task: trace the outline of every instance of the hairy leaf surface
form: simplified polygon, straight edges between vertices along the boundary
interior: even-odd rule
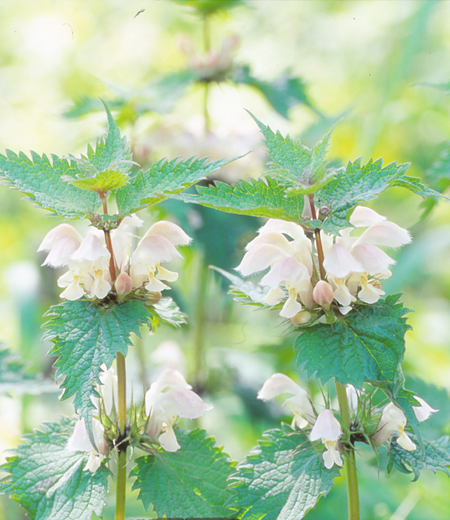
[[[170,518],[203,517],[213,518],[234,516],[234,514],[225,504],[232,494],[227,488],[226,480],[233,470],[233,466],[228,457],[221,449],[214,446],[214,440],[206,436],[206,432],[197,429],[190,432],[183,430],[176,430],[177,439],[181,447],[177,452],[166,452],[161,448],[154,454],[138,458],[131,475],[137,478],[132,488],[139,490],[139,497],[147,510],[151,503],[159,517],[165,515]]]
[[[402,362],[404,353],[404,336],[409,327],[404,316],[408,312],[398,300],[398,296],[388,296],[385,300],[381,300],[375,304],[359,306],[332,324],[317,324],[306,330],[296,339],[295,348],[298,352],[297,363],[306,370],[309,376],[314,376],[323,383],[334,377],[339,382],[361,388],[364,382],[369,381],[393,382],[396,377],[398,365]]]
[[[237,493],[229,504],[240,510],[238,517],[243,520],[295,520],[303,517],[314,506],[321,495],[326,495],[333,485],[333,479],[339,475],[339,470],[335,467],[329,470],[324,467],[322,453],[313,447],[305,434],[291,429],[283,424],[283,430],[271,430],[264,433],[264,438],[246,459],[246,461],[237,467],[237,471],[231,478],[231,489]]]
[[[28,434],[23,437],[24,444],[19,445],[14,456],[9,457],[1,469],[9,474],[0,483],[0,494],[7,494],[28,511],[29,518],[35,520],[90,520],[93,512],[100,517],[108,488],[107,478],[110,471],[102,464],[95,473],[83,470],[88,460],[89,454],[85,452],[67,450],[66,446],[74,427],[74,421],[65,418],[59,423],[47,423],[42,426],[42,431],[37,430],[32,434]]]
[[[119,213],[128,214],[145,206],[160,202],[172,195],[178,194],[235,159],[224,159],[208,162],[208,158],[197,159],[193,157],[187,160],[175,159],[170,161],[163,159],[155,163],[146,171],[140,171],[134,178],[129,185],[123,187],[116,192],[116,199]]]
[[[91,396],[98,396],[94,385],[99,382],[100,365],[105,364],[109,369],[118,351],[124,355],[131,344],[130,333],[138,334],[141,325],[150,323],[150,313],[143,302],[135,300],[128,300],[123,303],[105,308],[88,301],[66,301],[51,308],[45,316],[50,320],[44,325],[47,329],[44,338],[52,340],[55,344],[49,354],[59,357],[55,364],[57,377],[65,377],[61,385],[64,390],[62,400],[75,395],[74,404],[76,412],[85,419],[86,427],[90,429],[92,414],[95,407],[91,400]]]
[[[389,452],[388,467],[388,471],[391,471],[393,467],[404,473],[414,473],[414,482],[419,478],[421,470],[426,469],[430,469],[435,473],[439,470],[450,476],[448,468],[450,465],[450,454],[449,437],[446,436],[434,441],[423,440],[424,451],[418,449],[411,451],[407,451],[400,447],[396,441],[391,442]],[[410,435],[411,439],[417,444],[419,440],[414,435]]]
[[[268,178],[248,181],[243,181],[231,186],[221,182],[216,182],[216,186],[205,187],[197,186],[198,195],[188,194],[183,194],[180,198],[186,202],[195,203],[227,212],[253,216],[282,219],[297,222],[302,222],[302,213],[304,205],[304,195],[286,198],[284,188],[278,184],[276,180]]]

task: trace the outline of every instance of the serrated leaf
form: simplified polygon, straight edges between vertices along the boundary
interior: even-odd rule
[[[61,386],[64,390],[62,400],[75,395],[74,404],[76,412],[85,420],[88,430],[91,424],[92,414],[95,407],[90,397],[97,396],[94,384],[99,383],[100,366],[104,363],[109,369],[118,351],[125,356],[131,343],[130,333],[139,334],[140,327],[144,324],[150,324],[150,312],[142,301],[129,300],[105,309],[88,301],[66,301],[56,306],[52,306],[45,316],[50,320],[44,325],[47,329],[43,339],[52,340],[55,344],[48,354],[59,357],[55,363],[57,378],[64,377]]]
[[[449,437],[446,436],[434,441],[423,440],[424,447],[423,452],[417,449],[412,451],[407,451],[400,447],[396,441],[391,442],[389,453],[388,466],[388,471],[395,467],[400,471],[404,473],[414,473],[414,482],[420,477],[420,471],[424,469],[430,469],[435,473],[439,470],[450,476],[448,469],[450,465],[450,454]],[[414,435],[410,435],[413,442],[419,441]]]
[[[404,339],[406,331],[410,329],[404,316],[409,310],[404,308],[395,295],[371,305],[359,306],[332,324],[317,324],[304,331],[296,340],[294,348],[298,351],[297,364],[304,367],[309,376],[313,376],[324,383],[333,377],[343,384],[351,384],[358,388],[362,388],[363,383],[367,381],[393,382],[396,377],[398,365],[402,362],[405,348]]]
[[[443,196],[437,192],[422,185],[419,179],[403,175],[410,164],[392,163],[384,167],[382,159],[375,161],[370,160],[366,165],[362,166],[360,158],[355,161],[348,163],[345,171],[341,171],[324,187],[317,192],[315,200],[317,206],[327,206],[330,215],[324,220],[323,227],[326,232],[335,233],[341,229],[349,226],[347,215],[348,211],[359,203],[368,201],[373,199],[390,187],[403,187],[423,197],[436,196]]]
[[[116,193],[116,199],[119,213],[126,215],[147,205],[151,205],[160,202],[173,195],[178,194],[235,159],[224,159],[208,162],[208,158],[197,159],[193,157],[187,160],[175,159],[171,161],[163,159],[152,165],[149,170],[139,172],[129,185],[119,189]]]
[[[108,131],[106,136],[98,141],[94,150],[91,146],[88,146],[87,156],[83,156],[79,159],[71,157],[72,161],[75,166],[74,171],[69,175],[64,175],[63,179],[77,187],[84,190],[100,192],[108,192],[125,186],[128,182],[129,178],[129,174],[133,164],[130,147],[125,138],[122,138],[119,130],[107,106],[104,105],[107,114],[108,124]]]
[[[412,177],[406,176],[402,176],[394,181],[393,186],[402,187],[407,189],[411,191],[416,194],[425,198],[430,197],[439,197],[448,199],[448,197],[439,192],[428,187],[422,184],[420,179]]]
[[[28,195],[32,201],[43,208],[54,212],[59,216],[67,218],[83,218],[97,209],[101,203],[98,194],[82,190],[64,181],[62,176],[74,174],[75,169],[74,164],[65,159],[52,155],[51,160],[45,155],[41,156],[31,151],[31,159],[23,153],[16,154],[8,149],[5,156],[0,153],[0,179],[4,179],[12,187]]]
[[[217,518],[233,517],[235,513],[225,506],[225,502],[230,498],[231,493],[227,488],[226,480],[233,471],[233,465],[226,454],[221,449],[214,446],[214,440],[206,435],[205,431],[196,429],[190,432],[183,430],[176,430],[176,435],[181,448],[175,452],[167,452],[160,448],[155,454],[138,458],[131,475],[137,479],[132,488],[139,491],[138,497],[143,503],[146,509],[152,504],[156,514],[160,517],[165,515],[170,518],[180,517]]]
[[[194,203],[232,213],[287,220],[308,225],[307,221],[302,221],[302,213],[304,205],[304,196],[285,197],[285,189],[277,183],[275,179],[268,178],[240,182],[231,186],[216,180],[215,186],[205,187],[200,186],[196,187],[198,195],[190,194],[184,194],[178,198],[186,202]]]
[[[326,154],[332,130],[312,149],[302,144],[299,139],[293,140],[288,136],[283,137],[279,131],[275,133],[250,113],[264,135],[271,163],[270,176],[275,178],[280,184],[285,185],[287,195],[296,196],[314,193],[329,182],[332,177],[338,173],[332,168],[327,170]]]
[[[272,82],[259,79],[252,75],[248,65],[238,66],[233,68],[230,79],[237,84],[246,84],[258,90],[267,100],[278,113],[287,119],[289,109],[300,104],[313,107],[306,93],[306,87],[300,78],[294,77],[287,73],[282,74]]]
[[[360,158],[353,162],[349,162],[345,170],[339,173],[323,188],[316,193],[315,203],[319,206],[326,206],[330,213],[322,225],[327,232],[336,232],[341,229],[349,226],[347,215],[348,211],[359,203],[371,200],[391,186],[406,170],[409,165],[392,163],[384,167],[381,158],[374,162],[371,160],[362,167]]]
[[[35,394],[45,392],[57,391],[56,385],[37,376],[32,375],[26,372],[24,365],[7,349],[0,346],[0,394],[5,393],[13,392],[21,394]]]
[[[108,131],[106,137],[97,142],[94,150],[90,147],[88,147],[87,159],[92,163],[98,172],[100,172],[108,169],[113,165],[121,163],[125,161],[130,161],[132,157],[130,146],[125,137],[121,136],[120,131],[115,122],[106,104],[104,106],[107,114],[108,126]],[[127,170],[132,168],[130,163]]]
[[[90,520],[93,512],[100,517],[108,488],[107,478],[110,471],[102,464],[95,473],[83,470],[90,454],[78,451],[70,451],[66,449],[67,442],[73,431],[74,421],[64,418],[60,423],[47,423],[42,426],[42,430],[23,436],[25,443],[18,446],[15,456],[9,457],[1,469],[9,474],[0,483],[0,494],[7,494],[27,510],[30,518],[35,520]]]
[[[261,286],[255,286],[252,282],[244,280],[237,276],[224,270],[214,266],[209,266],[213,269],[229,280],[231,282],[229,294],[233,295],[235,301],[245,304],[254,305],[263,308],[273,308],[265,303],[264,302],[264,298],[267,293],[267,289],[265,292]]]
[[[154,330],[160,323],[162,321],[173,326],[178,327],[186,323],[186,315],[179,308],[172,298],[164,297],[157,303],[153,305],[153,311],[152,315],[150,319],[152,330]]]
[[[326,495],[333,485],[333,481],[339,474],[339,470],[335,467],[327,470],[324,466],[321,453],[313,447],[304,433],[291,430],[288,426],[283,425],[283,430],[271,430],[264,433],[264,438],[246,459],[246,461],[238,466],[237,471],[231,478],[230,488],[237,493],[229,504],[240,510],[238,517],[243,520],[294,520],[302,518],[314,506],[321,495]]]

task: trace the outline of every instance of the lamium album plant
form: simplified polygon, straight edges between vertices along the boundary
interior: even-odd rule
[[[340,473],[346,476],[349,520],[360,519],[358,485],[359,445],[369,445],[388,471],[412,472],[416,480],[423,468],[446,471],[450,461],[447,439],[425,440],[418,424],[439,411],[406,387],[402,369],[408,313],[398,295],[386,295],[382,283],[391,276],[392,251],[411,243],[412,234],[365,205],[391,187],[403,187],[423,197],[441,196],[405,173],[409,165],[356,160],[342,167],[329,167],[326,157],[331,132],[312,149],[273,130],[254,118],[264,137],[271,162],[269,172],[260,178],[231,185],[219,182],[191,187],[234,159],[162,159],[143,171],[133,160],[129,146],[107,108],[108,133],[82,156],[62,158],[10,152],[0,156],[0,176],[9,186],[26,194],[34,203],[59,218],[57,225],[42,239],[38,250],[46,253],[44,267],[62,269],[57,281],[61,300],[45,314],[45,338],[54,343],[48,355],[55,358],[56,377],[63,391],[61,399],[73,398],[74,416],[43,425],[23,440],[1,469],[7,474],[0,483],[0,490],[24,507],[32,520],[90,519],[93,513],[101,517],[110,482],[114,482],[117,520],[125,519],[126,485],[129,480],[146,509],[152,508],[156,516],[295,520],[306,515],[322,495],[327,495]],[[262,433],[262,439],[242,463],[235,464],[206,432],[189,421],[208,413],[212,405],[195,391],[178,370],[165,369],[147,387],[142,402],[137,402],[126,387],[126,359],[134,335],[146,328],[157,334],[161,322],[177,327],[185,323],[185,316],[166,292],[178,277],[175,264],[191,241],[181,222],[155,220],[146,231],[137,213],[168,198],[263,219],[255,237],[247,245],[235,274],[215,268],[232,283],[230,291],[237,301],[280,316],[297,356],[296,367],[321,386],[321,397],[312,396],[287,374],[275,373],[262,385],[257,397],[265,402],[285,396],[283,405],[292,422]],[[90,231],[81,234],[79,224],[66,221],[87,219]]]

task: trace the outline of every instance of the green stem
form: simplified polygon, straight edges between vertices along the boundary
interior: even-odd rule
[[[125,520],[126,487],[126,467],[127,459],[126,454],[126,450],[119,450],[117,473],[116,500],[115,520]]]
[[[320,276],[322,280],[326,280],[326,274],[324,266],[323,267],[324,257],[323,247],[322,245],[320,233],[320,229],[315,229],[314,233],[315,235],[315,239],[316,249],[318,257],[319,269]],[[317,218],[314,202],[314,194],[309,194],[309,200],[312,220],[316,220]]]
[[[117,362],[118,391],[118,422],[119,432],[120,436],[124,436],[126,428],[126,372],[125,357],[119,352],[117,352],[116,362]]]
[[[358,483],[356,467],[355,452],[354,448],[349,443],[346,447],[345,467],[344,465],[347,486],[348,506],[348,520],[360,520],[360,511],[359,502]],[[344,431],[349,431],[350,423],[350,410],[345,386],[338,382],[335,383],[341,418],[341,426]]]

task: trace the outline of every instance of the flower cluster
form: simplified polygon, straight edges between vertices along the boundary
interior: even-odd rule
[[[391,402],[383,408],[380,420],[376,432],[373,437],[373,441],[377,446],[391,439],[394,432],[397,432],[397,443],[404,449],[408,451],[416,450],[416,446],[404,431],[407,421],[406,417],[403,411]],[[419,402],[420,406],[412,406],[414,413],[418,421],[421,422],[429,418],[431,414],[438,411],[429,406],[424,400],[417,396],[413,397]]]
[[[396,262],[384,252],[379,246],[395,248],[409,243],[411,239],[408,231],[393,223],[369,208],[359,206],[354,209],[349,220],[352,227],[341,230],[337,238],[320,232],[320,245],[316,243],[314,248],[301,226],[291,222],[271,219],[258,231],[258,236],[247,245],[246,253],[237,269],[244,277],[271,268],[261,280],[260,284],[269,288],[264,300],[269,306],[284,302],[280,315],[298,324],[302,322],[298,318],[307,308],[306,312],[318,306],[328,311],[335,301],[341,313],[345,314],[351,310],[351,305],[358,300],[370,304],[377,302],[383,293],[379,280],[388,278],[391,274],[389,267]],[[327,279],[320,279],[320,269],[317,251],[320,246],[324,254],[323,268]],[[366,228],[359,237],[351,235],[356,228]]]
[[[37,250],[49,252],[43,264],[56,268],[67,266],[69,270],[58,279],[58,285],[65,289],[60,296],[70,300],[76,300],[84,296],[102,299],[114,288],[111,273],[111,264],[117,277],[114,283],[116,294],[123,295],[142,287],[151,292],[159,292],[169,288],[163,281],[176,281],[178,274],[166,269],[160,265],[181,256],[175,246],[190,244],[191,239],[178,225],[165,221],[159,221],[151,226],[133,251],[134,229],[141,226],[143,222],[135,215],[123,219],[117,229],[111,231],[113,262],[102,233],[92,233],[83,238],[70,224],[62,224],[51,230],[45,237]]]
[[[339,441],[342,432],[340,424],[333,414],[331,410],[325,409],[316,416],[308,394],[298,385],[286,375],[280,373],[276,373],[266,381],[258,394],[258,398],[265,401],[283,394],[291,394],[294,396],[287,399],[284,404],[290,409],[294,416],[292,427],[298,426],[301,430],[311,424],[312,428],[309,437],[311,441],[321,440],[326,449],[323,454],[323,460],[327,469],[332,468],[334,464],[341,466],[343,463],[340,452],[341,448]]]
[[[343,463],[341,455],[343,447],[339,440],[343,433],[339,422],[330,409],[326,408],[317,415],[307,393],[289,377],[280,373],[276,373],[266,381],[258,394],[258,398],[266,401],[283,394],[293,395],[284,402],[294,416],[291,426],[302,429],[311,426],[309,437],[310,441],[320,440],[325,448],[322,456],[327,470],[335,464],[341,467]],[[416,446],[408,436],[405,431],[407,421],[404,412],[391,402],[383,408],[375,433],[371,434],[372,440],[375,445],[380,445],[390,440],[395,432],[397,435],[397,443],[404,449],[410,451],[415,450]],[[437,411],[432,408],[420,397],[414,396],[420,406],[412,406],[418,421],[424,421],[433,413]],[[360,393],[352,385],[347,385],[347,394],[352,412],[357,418],[358,404]],[[378,417],[379,410],[371,410],[371,416]]]
[[[170,369],[168,369],[161,373],[157,380],[151,385],[145,396],[145,404],[148,420],[146,431],[149,436],[158,440],[161,446],[167,451],[172,452],[176,451],[180,448],[174,431],[173,426],[178,417],[193,419],[201,417],[205,411],[210,410],[212,406],[204,403],[200,397],[190,389],[193,388],[188,384],[180,372]]]

